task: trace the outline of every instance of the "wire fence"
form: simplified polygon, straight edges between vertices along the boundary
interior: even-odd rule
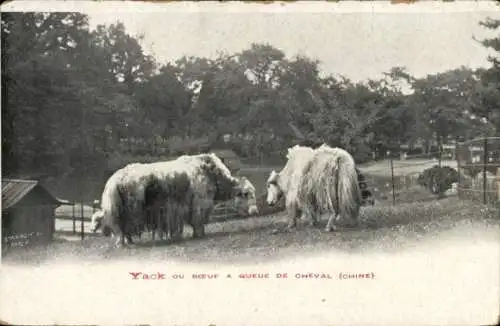
[[[436,151],[423,154],[407,155],[396,153],[398,155],[392,155],[388,153],[389,159],[364,166],[359,168],[364,177],[367,187],[372,193],[376,200],[380,202],[389,202],[394,205],[407,202],[431,200],[436,199],[436,196],[430,191],[423,188],[419,181],[419,177],[425,170],[436,166],[441,167],[447,166],[455,169],[457,165],[453,153],[449,154],[443,151]]]
[[[478,201],[482,202],[483,204],[498,205],[500,198],[500,137],[491,137],[487,138],[477,138],[463,143],[457,144],[457,161],[459,174],[458,187],[458,192],[459,198],[464,199]]]
[[[387,167],[380,168],[381,164],[377,164],[375,169],[368,166],[359,169],[364,173],[368,188],[372,189],[375,197],[380,201],[389,201],[394,205],[399,203],[439,199],[439,189],[434,189],[431,185],[428,190],[419,180],[419,176],[427,169],[434,167],[450,167],[457,172],[457,177],[454,181],[451,188],[444,193],[445,196],[453,196],[457,195],[459,199],[477,201],[485,204],[498,206],[500,201],[500,137],[490,137],[488,138],[478,138],[452,146],[448,145],[445,151],[443,146],[440,150],[426,154],[409,155],[392,155],[387,162]]]
[[[65,204],[58,207],[55,214],[56,222],[56,234],[65,236],[80,237],[82,241],[89,236],[95,236],[90,231],[92,215],[100,209],[100,202],[96,200],[91,203],[74,203],[68,202]],[[233,219],[244,218],[235,206],[232,201],[225,202],[217,202],[211,215],[211,222],[221,222]],[[159,225],[160,221],[153,221]]]

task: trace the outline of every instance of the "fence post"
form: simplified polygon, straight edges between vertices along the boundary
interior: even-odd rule
[[[82,201],[80,205],[81,207],[81,240],[84,240],[84,205]]]
[[[484,149],[483,156],[483,204],[486,204],[487,202],[487,186],[486,171],[488,160],[488,140],[485,136],[484,140],[483,151]]]
[[[76,221],[75,212],[76,214],[75,209],[75,205],[76,204],[72,203],[72,214],[73,230],[73,235],[77,234],[76,233]]]
[[[438,151],[438,165],[440,169],[442,165],[442,144],[440,141]]]
[[[391,174],[392,192],[393,201],[393,205],[395,205],[396,201],[395,192],[394,172],[393,160],[392,156],[390,156],[390,160]]]
[[[458,183],[457,181],[457,194],[459,199],[463,199],[461,197],[461,168],[459,150],[459,143],[455,144],[455,158],[457,161]]]
[[[497,203],[498,207],[500,207],[500,166],[497,165],[496,172],[496,179],[497,193],[495,194]]]

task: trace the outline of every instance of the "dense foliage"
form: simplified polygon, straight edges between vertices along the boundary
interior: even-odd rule
[[[459,176],[458,172],[454,169],[448,166],[444,166],[440,167],[436,165],[423,171],[419,176],[418,181],[419,185],[427,189],[431,192],[436,195],[442,196],[448,190],[452,188],[452,184],[458,182]]]
[[[321,77],[318,60],[302,56],[289,57],[282,51],[268,44],[252,44],[247,50],[231,54],[222,53],[215,59],[196,57],[184,57],[162,66],[142,50],[140,38],[129,35],[121,23],[89,29],[87,16],[77,13],[2,13],[2,175],[32,175],[65,178],[81,176],[100,178],[110,170],[118,168],[111,163],[118,157],[146,158],[165,157],[208,149],[222,143],[222,135],[231,134],[232,138],[224,145],[231,147],[239,155],[264,162],[280,156],[286,147],[300,140],[327,142],[333,146],[341,146],[352,152],[359,163],[380,156],[404,143],[413,145],[423,141],[427,151],[434,141],[443,142],[450,138],[471,137],[481,133],[495,133],[500,127],[499,103],[500,97],[499,58],[491,58],[492,67],[475,71],[463,68],[420,78],[411,77],[403,68],[397,67],[388,72],[383,79],[356,83],[346,78]],[[484,45],[500,52],[500,38],[481,41]],[[499,21],[488,20],[482,23],[485,28],[498,29]],[[403,85],[411,91],[404,92]]]

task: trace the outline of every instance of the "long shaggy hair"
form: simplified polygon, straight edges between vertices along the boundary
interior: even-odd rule
[[[125,236],[132,243],[131,236],[140,233],[147,224],[161,233],[167,233],[175,241],[182,236],[184,223],[190,224],[193,228],[193,237],[202,237],[205,233],[204,226],[207,222],[216,200],[227,200],[237,197],[249,207],[252,207],[251,201],[255,196],[255,188],[248,180],[242,181],[232,176],[229,170],[215,154],[184,155],[175,160],[145,164],[133,163],[114,173],[106,183],[101,202],[102,218],[98,214],[92,224],[95,230],[97,226],[110,228],[113,234],[117,234],[123,245]]]
[[[298,216],[304,214],[312,219],[313,224],[317,223],[318,215],[325,213],[331,214],[326,228],[328,232],[335,229],[334,223],[338,214],[338,221],[346,222],[351,225],[356,224],[358,217],[362,199],[354,160],[350,154],[341,148],[332,148],[324,144],[315,150],[302,146],[295,146],[289,149],[287,157],[288,162],[279,174],[273,171],[268,180],[268,204],[272,205],[278,200],[281,193],[286,196],[286,205],[290,220],[288,228],[295,227]]]
[[[132,235],[140,235],[146,226],[156,231],[157,230],[167,234],[173,239],[179,239],[182,234],[182,223],[178,221],[186,212],[186,206],[190,205],[191,197],[189,179],[186,173],[176,171],[174,163],[163,162],[160,167],[156,163],[148,164],[133,163],[115,172],[107,181],[101,199],[101,213],[95,214],[92,219],[92,231],[102,228],[104,233],[107,227],[113,235],[117,236],[117,245],[124,244],[125,237],[132,244]]]
[[[231,173],[219,157],[212,153],[205,153],[194,155],[184,155],[175,160],[183,166],[190,169],[189,176],[193,193],[193,198],[189,214],[184,217],[185,222],[193,228],[193,237],[203,237],[205,234],[205,224],[209,222],[209,217],[216,201],[226,201],[237,197],[241,200],[248,202],[250,198],[244,198],[243,194],[248,193],[248,188],[247,183],[241,183],[239,179],[231,175]],[[247,204],[250,208],[252,206]]]
[[[357,225],[359,212],[362,202],[362,198],[358,180],[358,175],[355,166],[355,162],[351,155],[345,150],[338,148],[331,148],[326,145],[323,145],[317,149],[313,158],[308,164],[304,172],[303,183],[299,189],[298,200],[301,206],[315,220],[318,214],[326,213],[330,213],[331,215],[326,228],[330,230],[334,228],[333,224],[335,215],[338,215],[342,222],[349,225]]]
[[[301,214],[302,212],[297,202],[299,188],[303,181],[304,172],[309,161],[313,158],[315,152],[316,151],[309,147],[299,145],[295,145],[294,147],[289,148],[286,156],[287,160],[285,167],[281,170],[279,174],[273,170],[270,175],[267,181],[267,203],[269,206],[273,206],[280,200],[283,195],[285,196],[285,205],[290,219],[289,228],[296,226],[296,216]]]
[[[194,195],[191,182],[191,176],[193,172],[193,167],[188,165],[181,164],[175,160],[169,161],[144,164],[154,175],[160,182],[161,191],[156,191],[160,195],[153,201],[153,205],[148,206],[149,211],[158,222],[156,226],[162,232],[169,234],[173,241],[177,241],[182,237],[184,220],[185,216],[189,215]]]
[[[139,234],[144,228],[144,208],[146,204],[146,193],[148,188],[157,186],[160,182],[157,178],[146,169],[143,164],[135,163],[127,166],[115,172],[107,181],[101,198],[102,222],[100,227],[108,227],[117,238],[117,245],[125,243],[125,236],[130,244],[132,242],[131,235]]]
[[[297,194],[300,186],[303,182],[304,172],[309,162],[314,156],[315,152],[312,148],[296,145],[293,147],[288,149],[287,157],[287,162],[285,166],[279,174],[280,186],[281,190],[287,193],[287,201],[290,200],[295,201],[298,195]]]

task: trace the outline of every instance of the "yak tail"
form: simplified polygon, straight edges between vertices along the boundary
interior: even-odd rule
[[[357,221],[362,201],[362,198],[358,180],[357,172],[355,168],[355,164],[353,160],[349,160],[344,157],[339,157],[337,160],[337,187],[336,192],[338,207],[338,214],[343,218],[353,221]]]

